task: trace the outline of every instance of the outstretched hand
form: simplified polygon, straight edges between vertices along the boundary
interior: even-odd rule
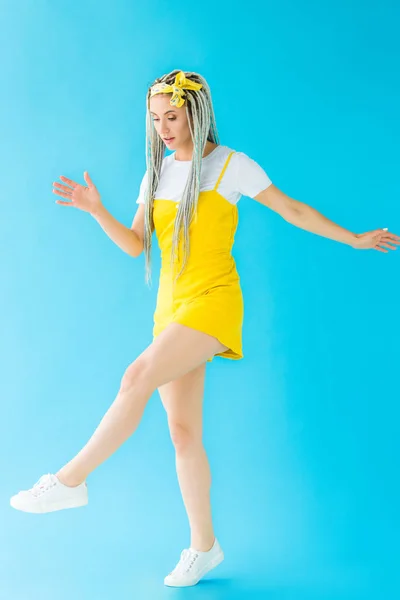
[[[400,243],[400,237],[392,233],[388,232],[386,228],[384,229],[379,229],[360,234],[356,234],[356,239],[352,246],[356,249],[372,249],[386,253],[389,252],[382,247],[386,247],[392,250],[398,249],[390,244],[399,245]]]
[[[59,178],[68,185],[63,185],[57,182],[53,182],[53,187],[57,188],[52,190],[56,194],[70,200],[69,202],[61,201],[57,200],[55,203],[66,206],[72,206],[86,212],[93,214],[102,206],[100,194],[86,171],[84,171],[84,177],[88,187],[86,187],[74,181],[63,176]]]

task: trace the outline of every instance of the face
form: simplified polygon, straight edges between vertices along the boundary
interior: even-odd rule
[[[171,93],[167,94],[157,94],[150,98],[150,105],[149,109],[151,118],[158,134],[164,142],[168,149],[184,148],[192,145],[192,140],[186,113],[186,103],[179,108],[170,105]],[[165,141],[165,138],[174,138],[170,141]]]

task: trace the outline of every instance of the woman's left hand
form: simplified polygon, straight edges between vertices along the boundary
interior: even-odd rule
[[[400,237],[384,229],[375,230],[360,234],[356,234],[356,238],[352,245],[353,248],[358,249],[372,249],[387,253],[388,251],[382,247],[386,247],[392,250],[398,249],[390,244],[400,245]]]

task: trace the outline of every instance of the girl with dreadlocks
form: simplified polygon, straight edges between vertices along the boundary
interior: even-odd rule
[[[274,186],[265,171],[248,156],[219,144],[210,90],[205,79],[198,74],[173,71],[154,82],[148,91],[146,101],[146,171],[141,183],[137,211],[130,229],[113,218],[101,203],[100,196],[89,175],[85,172],[86,187],[64,177],[54,192],[70,201],[57,203],[78,208],[91,214],[114,242],[133,257],[145,252],[147,285],[151,280],[150,259],[152,233],[155,229],[161,252],[162,263],[154,318],[153,341],[126,370],[122,378],[118,395],[88,442],[78,454],[57,473],[43,475],[33,487],[12,497],[10,506],[26,512],[43,513],[86,505],[88,498],[86,477],[122,445],[137,428],[148,400],[157,388],[167,413],[170,432],[176,451],[177,474],[191,529],[191,546],[183,550],[176,568],[163,580],[169,586],[194,586],[203,576],[223,560],[224,554],[213,530],[210,501],[211,478],[209,464],[202,442],[202,404],[206,364],[216,355],[235,360],[243,358],[242,342],[243,302],[239,276],[231,252],[238,221],[237,203],[242,194],[253,198],[279,213],[285,220],[302,228],[361,249],[371,248],[385,252],[382,246],[392,249],[389,243],[399,244],[400,237],[381,229],[363,234],[355,234],[330,221],[312,208],[289,197]],[[176,152],[164,157],[166,147]]]
[[[146,283],[150,281],[150,260],[152,232],[154,227],[161,250],[162,263],[153,331],[153,340],[172,323],[179,323],[207,334],[222,344],[206,361],[211,362],[215,354],[235,360],[243,358],[242,345],[243,302],[239,276],[231,252],[238,221],[237,201],[243,193],[252,196],[271,185],[271,181],[263,169],[243,153],[237,153],[219,143],[210,91],[204,79],[196,74],[175,71],[153,84],[148,93],[146,172],[141,183],[138,204],[143,204],[145,213],[144,248],[146,259]],[[164,158],[166,146],[176,152]]]

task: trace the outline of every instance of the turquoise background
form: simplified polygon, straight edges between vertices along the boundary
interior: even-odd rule
[[[399,184],[399,5],[393,1],[259,2],[144,3],[5,0],[0,4],[2,92],[0,96],[1,220],[1,393],[3,413],[0,423],[1,529],[0,598],[16,600],[162,599],[171,597],[290,600],[396,598],[400,591],[399,566],[399,256],[394,252],[360,251],[295,227],[247,196],[239,201],[239,224],[234,251],[245,300],[244,360],[233,361],[217,357],[207,368],[204,408],[204,440],[212,471],[212,497],[215,531],[227,558],[193,589],[164,588],[163,579],[189,544],[189,528],[176,477],[173,447],[158,392],[151,398],[137,432],[89,477],[89,507],[36,516],[11,509],[9,496],[32,486],[42,474],[56,471],[82,448],[115,398],[124,369],[150,344],[160,262],[154,237],[152,290],[144,283],[144,254],[136,260],[121,252],[89,214],[55,204],[52,184],[63,175],[84,183],[83,172],[88,170],[109,212],[130,227],[145,166],[145,94],[153,79],[176,68],[201,72],[210,84],[221,142],[254,158],[281,190],[357,234],[383,226],[400,235]]]

